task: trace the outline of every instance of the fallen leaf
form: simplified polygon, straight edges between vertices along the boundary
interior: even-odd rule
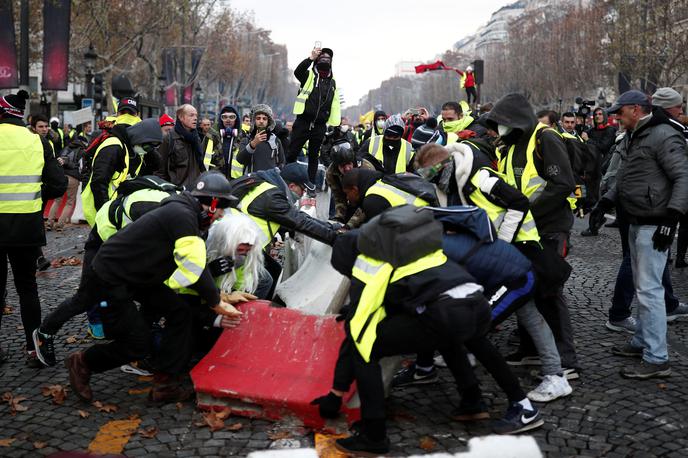
[[[100,412],[104,412],[108,413],[113,412],[117,412],[119,407],[113,404],[103,404],[99,401],[94,401],[93,406],[97,408]]]
[[[17,325],[16,328],[16,330],[20,330],[18,331],[24,330],[24,329],[23,325]]]
[[[75,335],[67,337],[66,342],[68,344],[74,344],[78,342],[78,337]]]
[[[153,438],[158,434],[159,430],[158,428],[154,426],[150,426],[150,427],[143,429],[139,429],[138,432],[139,435],[144,438],[149,438],[147,439]]]
[[[7,402],[10,407],[10,415],[15,416],[17,412],[27,411],[29,408],[20,404],[20,403],[28,398],[21,396],[15,396],[10,392],[5,392],[2,397],[3,401]]]
[[[664,383],[660,383],[657,385],[659,389],[664,390],[668,389],[667,388],[667,385]]]
[[[82,264],[82,261],[78,258],[74,256],[68,257],[60,257],[51,261],[51,267],[56,268],[67,266],[78,266]]]
[[[436,447],[437,443],[432,437],[427,436],[423,436],[420,440],[420,448],[421,448],[426,451],[431,451]]]
[[[213,411],[207,412],[202,414],[203,421],[196,423],[196,426],[208,426],[211,431],[217,431],[224,428],[224,421],[231,413],[231,409],[227,408],[223,410],[218,412]]]
[[[129,389],[128,392],[129,395],[137,395],[146,394],[150,392],[152,388],[150,387],[145,387],[147,388],[135,389]]]
[[[181,411],[183,407],[183,403],[181,402],[177,402],[176,405],[176,407],[179,413]]]
[[[47,445],[47,443],[39,441],[35,441],[37,442],[33,442],[33,445],[35,449],[42,449],[46,447]]]
[[[236,423],[235,423],[226,427],[227,430],[232,431],[237,431],[243,428],[244,425],[242,423],[238,422]]]
[[[60,405],[64,403],[66,396],[66,390],[64,386],[58,384],[56,385],[51,385],[42,387],[41,390],[44,397],[52,396],[52,400],[53,404]]]
[[[153,377],[151,376],[138,376],[137,380],[140,382],[151,382],[153,379]]]
[[[274,441],[276,440],[285,439],[291,437],[291,436],[290,432],[286,431],[276,431],[278,432],[274,432],[268,433],[268,438]]]
[[[3,309],[3,315],[9,315],[13,312],[13,308],[10,306],[5,306]]]
[[[8,447],[17,439],[12,438],[8,438],[6,439],[0,439],[0,446],[3,447]]]
[[[88,418],[90,415],[91,414],[87,411],[82,410],[78,410],[78,413],[81,418]]]

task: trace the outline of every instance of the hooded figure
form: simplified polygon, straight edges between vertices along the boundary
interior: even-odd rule
[[[365,141],[361,146],[360,151],[364,153],[364,158],[374,165],[377,170],[386,174],[401,173],[408,171],[412,171],[413,157],[414,152],[412,144],[402,138],[405,128],[405,124],[399,113],[391,116],[386,120],[384,125],[383,134],[374,136]]]
[[[247,137],[242,140],[237,157],[238,162],[245,166],[245,173],[255,172],[261,170],[268,170],[282,166],[285,162],[285,157],[283,147],[281,142],[274,132],[275,124],[273,113],[271,108],[265,104],[259,104],[252,107],[250,118],[251,120],[251,129]],[[256,121],[257,115],[265,115],[268,121]]]
[[[486,122],[490,128],[499,134],[499,139],[502,143],[499,170],[507,174],[509,184],[518,188],[529,198],[532,212],[540,235],[547,234],[568,233],[573,225],[573,215],[567,199],[575,189],[575,182],[566,147],[560,135],[543,124],[539,124],[531,105],[523,95],[513,93],[505,96],[496,103],[492,111],[487,114]],[[537,187],[533,185],[537,182],[545,180]],[[526,181],[521,178],[527,173]],[[535,173],[531,173],[531,164]]]
[[[130,168],[134,170],[138,170],[137,176],[142,175],[152,175],[160,167],[160,157],[157,149],[162,141],[162,132],[159,124],[159,120],[154,118],[149,118],[127,128],[127,133],[132,149],[130,152],[131,162]]]
[[[366,130],[363,135],[362,143],[364,142],[372,136],[378,135],[382,135],[384,131],[384,126],[387,115],[383,110],[375,111],[372,124],[370,129]],[[384,120],[377,120],[382,117]]]
[[[600,162],[605,162],[605,158],[611,155],[611,150],[615,143],[617,129],[608,123],[608,116],[605,109],[598,107],[593,112],[593,128],[587,132],[588,138],[587,143],[595,147],[602,161]]]
[[[222,169],[223,173],[227,176],[230,169],[231,178],[236,178],[243,174],[243,165],[240,171],[231,167],[232,162],[236,160],[236,156],[241,140],[244,136],[244,132],[241,128],[241,121],[239,113],[234,106],[226,105],[221,109],[217,125],[217,130],[220,136],[222,144],[222,154],[224,162]],[[225,114],[237,116],[233,119],[221,119]]]

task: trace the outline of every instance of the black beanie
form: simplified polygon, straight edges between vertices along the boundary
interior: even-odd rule
[[[0,114],[18,118],[23,118],[26,106],[26,102],[29,98],[29,94],[24,90],[20,90],[17,94],[10,94],[0,98]]]

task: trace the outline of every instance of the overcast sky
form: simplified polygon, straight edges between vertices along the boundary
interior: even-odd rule
[[[302,60],[308,56],[316,40],[334,50],[333,70],[338,86],[343,93],[348,106],[355,105],[368,90],[379,86],[382,81],[394,75],[395,65],[398,61],[416,60],[427,61],[449,48],[458,40],[472,33],[488,21],[492,12],[511,2],[507,0],[481,0],[470,2],[455,0],[394,0],[390,1],[368,0],[329,1],[297,0],[288,1],[266,0],[231,0],[230,4],[237,10],[253,10],[258,26],[272,31],[273,42],[287,45],[289,66],[293,69]]]

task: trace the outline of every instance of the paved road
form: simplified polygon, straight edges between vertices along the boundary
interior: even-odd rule
[[[582,379],[572,382],[574,389],[572,396],[541,406],[547,424],[533,434],[541,448],[548,456],[635,456],[688,456],[688,321],[669,326],[673,376],[665,382],[624,380],[617,374],[625,359],[610,355],[611,346],[623,342],[625,336],[607,331],[603,326],[619,261],[620,249],[618,232],[606,228],[599,238],[584,238],[574,235],[572,252],[569,259],[574,268],[567,290],[583,372]],[[67,450],[86,450],[90,444],[112,445],[117,439],[103,440],[104,434],[114,429],[133,430],[131,437],[122,440],[123,454],[130,456],[183,456],[244,455],[251,451],[270,447],[313,446],[313,434],[290,425],[238,418],[231,418],[226,424],[242,423],[240,429],[211,432],[208,428],[196,426],[202,416],[191,403],[152,408],[145,403],[146,382],[117,371],[93,377],[92,385],[98,399],[117,408],[114,412],[81,403],[69,391],[63,404],[56,405],[40,391],[48,385],[69,385],[64,367],[38,370],[26,368],[22,354],[23,344],[16,293],[10,286],[9,303],[14,312],[4,317],[0,342],[9,352],[10,362],[0,367],[0,391],[27,398],[18,404],[29,408],[11,415],[9,401],[0,404],[0,456],[33,456]],[[456,397],[447,369],[442,369],[441,383],[423,388],[409,388],[392,392],[389,402],[391,420],[389,431],[397,455],[428,451],[463,451],[469,437],[489,433],[488,424],[465,425],[450,421],[448,417]],[[74,291],[78,283],[80,267],[61,267],[40,275],[38,281],[44,313]],[[79,255],[87,230],[77,226],[59,234],[50,233],[46,252],[50,257]],[[78,317],[57,336],[58,357],[91,344],[85,337],[85,317]],[[501,414],[507,405],[494,383],[479,369],[493,417]],[[680,298],[688,298],[687,272],[673,271],[674,286]],[[508,321],[494,338],[505,354],[514,350],[505,342],[515,323]],[[517,369],[525,388],[534,387],[535,381],[526,369]],[[149,438],[135,431],[157,428],[158,433]],[[65,343],[70,336],[76,336],[76,343]],[[577,221],[576,234],[584,227]]]

